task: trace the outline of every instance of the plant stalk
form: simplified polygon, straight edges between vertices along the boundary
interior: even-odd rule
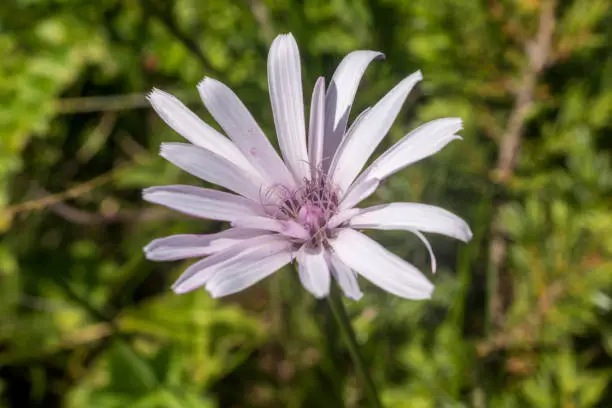
[[[370,407],[377,408],[382,408],[378,393],[362,355],[353,329],[349,318],[341,298],[337,290],[331,290],[327,298],[328,304],[339,327],[345,342],[348,348],[349,353],[359,377],[363,384],[364,388]]]

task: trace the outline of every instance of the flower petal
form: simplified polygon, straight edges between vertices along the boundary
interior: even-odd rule
[[[294,37],[290,34],[277,36],[271,46],[268,58],[268,80],[271,102],[279,144],[285,161],[292,171],[297,180],[301,181],[309,175],[308,157],[306,143],[303,94],[299,50]]]
[[[147,201],[165,206],[180,212],[193,216],[201,218],[226,221],[231,221],[249,215],[261,215],[262,211],[261,206],[246,198],[229,193],[215,190],[183,185],[171,185],[167,186],[160,186],[148,188],[143,190],[143,198]]]
[[[326,224],[326,228],[330,230],[337,228],[346,222],[354,216],[360,213],[361,209],[355,208],[351,208],[349,209],[343,210],[337,213],[330,218]]]
[[[145,255],[147,259],[157,261],[166,261],[206,256],[226,249],[247,239],[267,234],[266,231],[231,228],[220,232],[212,234],[179,234],[156,239],[149,243],[144,249]]]
[[[341,200],[339,207],[340,210],[344,210],[349,209],[353,207],[364,199],[370,196],[377,190],[380,185],[380,180],[374,178],[370,178],[362,182],[352,184],[353,185]]]
[[[295,186],[295,181],[286,166],[246,107],[231,89],[224,84],[212,78],[205,78],[198,86],[201,97],[207,109],[232,140],[258,171],[267,179],[272,180],[271,184],[278,183],[289,186]]]
[[[206,285],[206,288],[210,293],[215,298],[232,294],[238,292],[251,286],[273,273],[293,260],[293,245],[288,241],[278,240],[260,244],[256,249],[247,249],[224,266],[224,270],[219,270],[210,280]]]
[[[147,97],[153,108],[164,121],[174,130],[195,145],[206,149],[248,170],[252,168],[245,157],[231,141],[201,120],[197,115],[185,106],[182,102],[172,95],[158,89],[153,89]]]
[[[179,278],[172,287],[176,293],[185,293],[205,285],[213,297],[218,297],[237,292],[253,284],[269,275],[292,260],[291,252],[293,245],[289,242],[275,235],[266,235],[245,240],[222,251],[214,254],[190,266]]]
[[[420,232],[417,230],[411,230],[411,232],[417,236],[423,243],[426,247],[429,253],[430,257],[432,272],[433,273],[435,273],[437,269],[437,263],[433,249],[427,238]]]
[[[334,277],[344,294],[349,298],[355,300],[359,300],[363,295],[360,289],[355,272],[350,269],[347,265],[342,262],[334,252],[328,252],[328,260],[330,268]]]
[[[384,59],[384,54],[374,51],[360,50],[349,53],[341,62],[334,73],[332,77],[326,97],[326,138],[324,148],[324,157],[328,158],[325,165],[329,165],[338,147],[344,136],[350,112],[358,86],[367,67],[374,59]]]
[[[313,179],[321,171],[320,167],[323,155],[323,147],[325,131],[325,81],[323,77],[319,77],[314,87],[310,109],[310,117],[308,133],[308,145],[309,161]]]
[[[353,196],[351,202],[353,206],[370,195],[363,191],[357,195],[353,190],[363,190],[362,183],[370,183],[374,180],[382,180],[400,170],[414,163],[438,152],[450,142],[462,138],[454,133],[462,129],[461,118],[443,118],[426,123],[408,134],[385,152],[359,176],[347,194]]]
[[[351,124],[351,125],[346,133],[347,134],[351,134],[354,130],[359,124],[367,115],[368,113],[372,108],[370,107],[366,107],[363,111],[359,113],[359,114]]]
[[[391,203],[367,208],[362,210],[359,214],[350,219],[349,225],[354,228],[366,228],[385,230],[415,230],[440,234],[455,238],[462,241],[467,242],[472,238],[472,233],[469,227],[465,221],[450,212],[439,207],[424,204],[414,203]]]
[[[407,96],[412,89],[422,78],[420,70],[403,80],[383,97],[360,121],[358,125],[354,127],[352,132],[346,136],[338,148],[330,167],[330,172],[334,181],[342,191],[346,191],[375,149],[386,135],[396,118]]]
[[[434,287],[421,273],[417,268],[388,251],[375,241],[361,233],[348,228],[341,229],[335,239],[330,240],[330,244],[341,261],[371,282],[385,290],[400,297],[411,299],[426,299],[431,297]]]
[[[293,220],[281,220],[263,216],[252,216],[248,217],[242,217],[237,219],[232,222],[232,226],[242,228],[267,230],[280,233],[288,237],[297,238],[306,240],[310,238],[310,235],[306,229],[299,223]]]
[[[304,245],[297,253],[298,269],[300,280],[305,288],[317,298],[324,298],[329,294],[330,286],[330,274],[324,251],[321,247],[314,249],[307,248]]]
[[[208,150],[187,144],[181,143],[162,143],[160,155],[178,167],[195,176],[201,179],[226,188],[244,196],[258,201],[261,197],[261,192],[265,185],[259,174],[255,170],[248,172],[238,166],[234,163]]]

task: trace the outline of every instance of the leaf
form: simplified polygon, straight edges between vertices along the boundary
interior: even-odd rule
[[[159,384],[154,371],[146,360],[142,357],[131,347],[121,340],[116,340],[111,349],[109,357],[110,381],[108,388],[114,392],[129,394],[133,396],[144,395],[151,391]]]

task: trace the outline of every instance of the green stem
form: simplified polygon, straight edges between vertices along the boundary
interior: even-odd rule
[[[331,290],[330,294],[327,298],[328,304],[337,323],[348,348],[352,360],[356,370],[363,383],[365,391],[371,407],[376,408],[382,408],[378,393],[360,351],[355,334],[345,308],[337,290]]]

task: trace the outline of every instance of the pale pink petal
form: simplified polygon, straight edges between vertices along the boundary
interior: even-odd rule
[[[214,254],[190,266],[179,278],[172,287],[176,293],[185,293],[205,285],[213,297],[223,296],[243,289],[257,282],[291,261],[293,244],[277,236],[271,235],[266,235],[245,240],[222,251]]]
[[[284,159],[298,181],[308,177],[310,172],[306,143],[304,108],[300,59],[297,43],[291,34],[285,34],[277,37],[273,42],[270,49],[268,59],[268,82],[271,102],[279,144]]]
[[[352,208],[350,209],[342,210],[331,217],[328,221],[326,225],[327,229],[333,229],[339,227],[361,211],[362,209]]]
[[[185,106],[182,102],[172,95],[158,89],[153,89],[147,98],[158,115],[175,131],[195,145],[206,149],[234,163],[238,166],[248,170],[252,168],[248,161],[236,146],[229,140],[204,122],[193,112]]]
[[[240,254],[227,263],[212,276],[205,287],[214,298],[225,296],[241,291],[251,286],[270,275],[289,263],[293,260],[293,243],[277,239],[260,243],[255,247],[251,246],[242,250]]]
[[[324,251],[322,247],[311,249],[304,246],[297,252],[298,271],[300,280],[306,289],[317,298],[324,298],[329,294],[330,286],[330,274]]]
[[[372,108],[370,107],[366,107],[363,111],[359,113],[359,114],[351,124],[347,131],[346,130],[346,134],[351,134],[354,130],[368,114]]]
[[[358,177],[351,187],[347,195],[351,195],[351,207],[369,196],[373,191],[365,191],[363,184],[371,185],[373,181],[379,181],[412,164],[436,153],[453,140],[462,139],[456,133],[463,128],[460,118],[443,118],[426,123],[408,134],[384,153]]]
[[[315,178],[320,170],[323,154],[323,147],[325,131],[325,81],[323,77],[319,77],[315,85],[313,92],[310,110],[310,115],[308,139],[308,150],[312,176]]]
[[[360,50],[349,53],[341,62],[334,73],[332,77],[326,97],[326,138],[324,146],[324,157],[329,158],[325,162],[325,170],[334,155],[344,136],[350,112],[358,86],[367,67],[373,60],[385,58],[383,54],[375,51]]]
[[[422,274],[417,268],[388,251],[378,243],[359,232],[348,228],[339,230],[337,236],[329,242],[331,246],[341,261],[366,279],[385,290],[400,297],[411,299],[426,299],[431,297],[434,287]]]
[[[354,228],[365,228],[385,230],[415,230],[440,234],[455,238],[462,241],[467,242],[472,238],[472,233],[469,227],[465,221],[450,212],[439,207],[424,204],[414,203],[392,203],[371,207],[361,210],[361,212],[350,219],[349,225]]]
[[[234,163],[206,149],[200,148],[192,145],[180,143],[162,143],[160,155],[178,167],[195,176],[201,179],[226,188],[251,199],[258,201],[260,200],[262,192],[266,187],[264,182],[256,171],[248,172],[238,166]]]
[[[258,236],[269,234],[269,232],[256,230],[246,229],[231,228],[220,232],[212,234],[181,234],[155,239],[144,248],[146,258],[150,260],[161,261],[166,261],[206,256],[226,249],[245,240]]]
[[[348,266],[341,261],[333,251],[328,253],[328,262],[335,280],[336,280],[342,291],[349,299],[358,300],[364,295],[360,289],[355,272],[351,270]]]
[[[380,185],[380,180],[374,178],[370,178],[362,182],[355,183],[344,196],[341,200],[339,207],[340,210],[344,210],[349,209],[353,207],[364,199],[370,196],[377,190]]]
[[[225,192],[185,185],[170,185],[168,186],[160,186],[148,188],[143,190],[143,198],[147,201],[165,206],[186,214],[201,218],[217,220],[230,221],[250,215],[261,215],[263,212],[261,206],[252,201],[240,196]]]
[[[351,133],[347,135],[338,148],[330,167],[330,173],[334,182],[345,193],[375,149],[386,135],[396,118],[408,94],[422,78],[421,72],[416,72],[402,81],[390,91],[370,110],[366,113],[364,118],[353,129]]]
[[[212,78],[206,78],[197,86],[205,105],[211,114],[237,146],[253,165],[266,179],[271,180],[270,184],[279,183],[286,186],[295,186],[295,181],[284,163],[246,107],[231,89],[222,83]]]
[[[427,238],[420,232],[417,230],[411,230],[411,232],[417,236],[423,243],[426,247],[429,253],[430,257],[432,272],[433,273],[435,273],[437,269],[437,263],[433,249]]]
[[[299,223],[293,220],[281,220],[264,216],[243,216],[232,221],[232,226],[240,228],[258,229],[277,232],[288,237],[296,238],[305,240],[310,238],[310,235],[306,229]]]

